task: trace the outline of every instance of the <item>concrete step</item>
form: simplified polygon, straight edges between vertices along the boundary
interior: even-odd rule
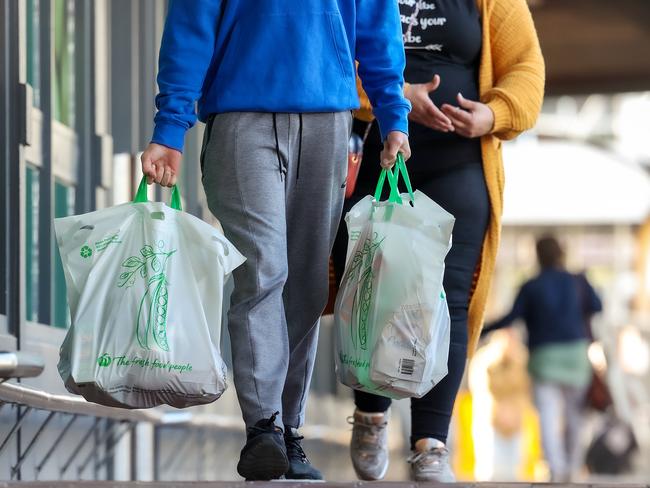
[[[73,482],[67,481],[57,482],[43,481],[41,482],[0,482],[0,488],[114,488],[314,488],[318,487],[357,488],[433,488],[437,487],[470,488],[536,488],[594,488],[650,488],[648,484],[630,484],[622,483],[600,484],[557,484],[547,483],[541,484],[519,483],[464,483],[446,484],[403,482],[351,482],[347,483],[313,482],[280,481],[264,482],[223,481],[217,482],[122,482],[102,481],[79,481]]]

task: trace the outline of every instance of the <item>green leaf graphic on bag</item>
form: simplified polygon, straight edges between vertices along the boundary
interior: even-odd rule
[[[156,251],[152,245],[145,245],[140,251],[141,256],[131,256],[122,263],[122,267],[128,269],[120,274],[117,287],[129,287],[134,284],[138,274],[147,281],[147,289],[141,300],[135,325],[135,332],[139,344],[143,349],[150,350],[154,344],[164,351],[170,351],[167,336],[167,328],[168,282],[165,271],[168,260],[177,250],[164,251],[165,243],[159,240]],[[150,269],[153,274],[150,277]]]
[[[363,350],[367,350],[368,326],[368,317],[372,300],[374,275],[373,262],[377,251],[384,239],[378,240],[378,234],[374,233],[372,238],[367,238],[364,242],[362,247],[356,251],[352,258],[348,271],[343,281],[346,283],[350,280],[357,280],[357,283],[352,306],[351,335],[352,342],[355,348],[359,347]]]

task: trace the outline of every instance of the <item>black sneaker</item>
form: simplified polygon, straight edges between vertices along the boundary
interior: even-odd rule
[[[241,452],[237,470],[240,475],[248,481],[260,480],[265,481],[281,478],[289,468],[289,463],[285,446],[282,429],[273,424],[279,412],[277,412],[269,419],[263,419],[247,430],[247,442]]]
[[[298,480],[323,480],[323,474],[311,464],[302,448],[301,441],[305,438],[299,435],[297,429],[285,425],[284,441],[289,462],[289,468],[285,475],[285,479]]]

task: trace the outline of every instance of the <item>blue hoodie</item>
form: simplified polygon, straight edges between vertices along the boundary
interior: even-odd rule
[[[408,133],[407,116],[411,106],[403,96],[403,74],[405,59],[397,0],[171,0],[160,52],[158,82],[160,92],[156,99],[157,113],[152,141],[182,151],[185,132],[197,121],[195,105],[198,101],[198,118],[204,122],[210,114],[241,111],[306,113],[343,111],[359,108],[355,77],[355,59],[359,62],[359,75],[371,102],[383,136],[394,130]]]

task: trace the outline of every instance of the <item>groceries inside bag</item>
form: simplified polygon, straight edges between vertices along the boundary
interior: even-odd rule
[[[71,325],[60,351],[59,371],[67,389],[95,403],[126,408],[147,408],[165,404],[180,408],[212,402],[221,396],[226,387],[226,368],[219,351],[224,283],[231,271],[243,263],[244,258],[219,230],[191,215],[182,212],[177,187],[173,188],[171,206],[147,201],[147,186],[144,177],[133,202],[81,215],[55,219],[54,225],[65,276],[71,317]]]
[[[421,192],[412,190],[404,162],[400,155],[394,170],[383,170],[374,197],[368,196],[355,205],[346,216],[349,239],[346,266],[335,304],[336,348],[336,364],[339,381],[353,388],[394,398],[422,397],[446,376],[450,333],[450,318],[443,285],[444,261],[450,248],[454,217]],[[382,188],[387,180],[390,188],[389,201],[380,201]],[[401,175],[409,192],[400,196],[397,181]]]

